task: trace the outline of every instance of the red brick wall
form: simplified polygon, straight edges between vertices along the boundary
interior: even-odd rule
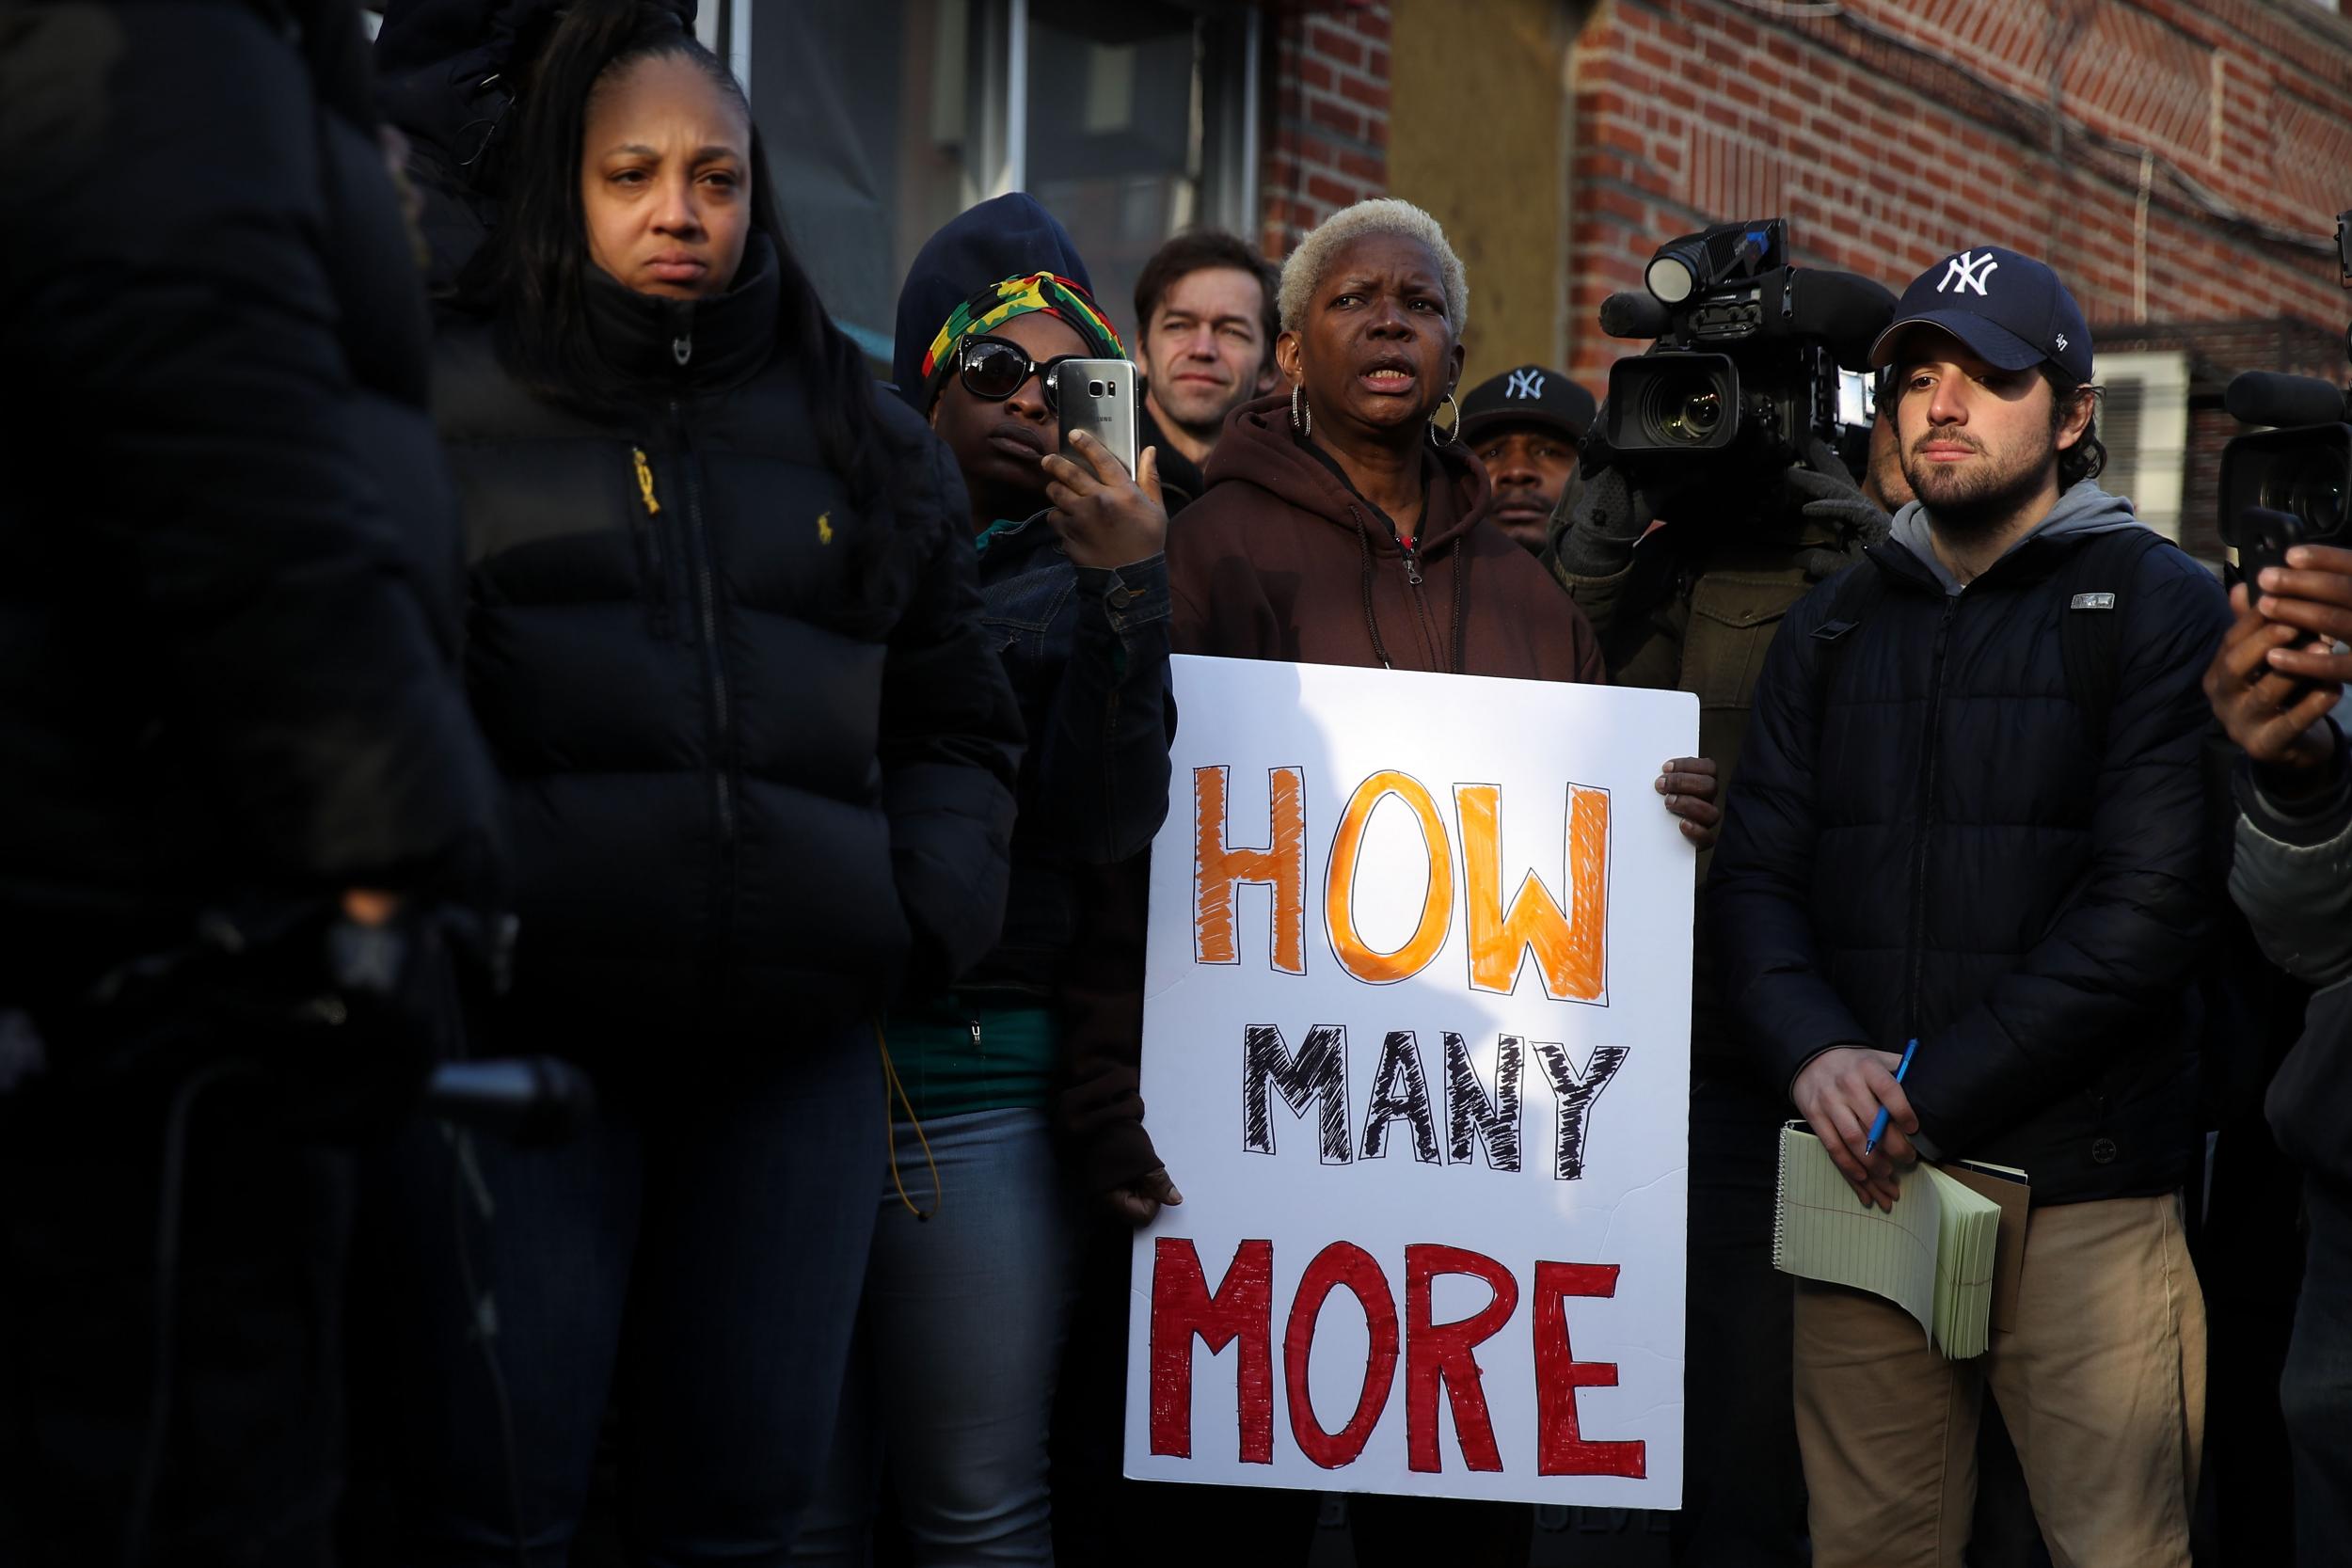
[[[1661,239],[1718,220],[1786,214],[1800,261],[1866,273],[1898,288],[1946,252],[1970,243],[2002,243],[2050,261],[2073,287],[2093,325],[2292,317],[2341,328],[2352,300],[2335,285],[2331,215],[2352,193],[2352,26],[2312,8],[2234,0],[2195,6],[2175,0],[1848,0],[1842,16],[1771,18],[1728,0],[1599,0],[1582,32],[1574,69],[1576,143],[1571,166],[1570,371],[1598,385],[1620,348],[1591,325],[1601,297],[1639,284],[1641,267]],[[2054,78],[2062,129],[2054,148],[2050,109]]]
[[[1390,94],[1389,5],[1326,1],[1285,10],[1278,17],[1272,60],[1272,110],[1262,167],[1262,247],[1272,258],[1285,257],[1302,236],[1334,212],[1387,190]]]

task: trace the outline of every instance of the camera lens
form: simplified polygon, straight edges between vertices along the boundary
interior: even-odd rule
[[[2344,464],[2342,451],[2332,446],[2316,450],[2307,449],[2289,454],[2265,475],[2260,487],[2258,505],[2295,515],[2314,532],[2330,533],[2343,524],[2345,515]]]
[[[1649,388],[1645,421],[1655,433],[1659,445],[1702,448],[1713,445],[1724,423],[1725,409],[1721,388],[1708,377],[1677,376],[1661,379]]]
[[[1711,388],[1688,395],[1671,423],[1677,433],[1687,430],[1692,440],[1703,440],[1711,436],[1721,423],[1723,411],[1720,394]]]

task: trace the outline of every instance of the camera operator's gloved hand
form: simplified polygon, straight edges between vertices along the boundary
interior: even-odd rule
[[[1833,451],[1815,436],[1804,447],[1804,467],[1790,467],[1785,475],[1785,484],[1804,517],[1827,528],[1839,542],[1837,547],[1811,547],[1800,553],[1808,578],[1820,580],[1850,564],[1861,548],[1889,537],[1892,519],[1863,495]]]
[[[1591,472],[1581,486],[1572,486],[1563,501],[1569,509],[1565,518],[1555,517],[1551,535],[1554,550],[1564,569],[1576,577],[1605,579],[1624,571],[1630,562],[1633,546],[1655,518],[1645,496],[1631,485],[1622,468],[1608,467]]]
[[[1816,436],[1808,439],[1803,451],[1804,466],[1788,469],[1784,479],[1791,493],[1804,500],[1801,509],[1804,516],[1826,524],[1842,538],[1857,539],[1865,545],[1887,538],[1892,525],[1890,516],[1864,496],[1832,449]]]

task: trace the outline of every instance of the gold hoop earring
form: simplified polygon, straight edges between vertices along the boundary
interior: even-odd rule
[[[1295,384],[1292,400],[1292,414],[1295,432],[1302,437],[1311,438],[1311,409],[1305,404],[1303,394],[1303,384]]]
[[[1451,428],[1440,433],[1435,411],[1429,418],[1428,423],[1431,442],[1437,449],[1443,450],[1458,443],[1460,436],[1461,411],[1453,392],[1450,388],[1444,395],[1441,406],[1453,404],[1454,416]]]

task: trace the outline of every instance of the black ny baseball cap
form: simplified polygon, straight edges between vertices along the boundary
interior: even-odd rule
[[[1459,432],[1464,440],[1476,440],[1481,431],[1505,425],[1533,424],[1556,428],[1573,441],[1580,441],[1593,422],[1597,403],[1591,392],[1560,372],[1529,364],[1507,372],[1480,384],[1461,399]]]
[[[2052,362],[2074,383],[2089,382],[2092,374],[2092,338],[2088,323],[2074,298],[2048,265],[2005,247],[1978,245],[1953,254],[1923,272],[1903,293],[1892,323],[1877,339],[1869,357],[1872,369],[1890,365],[1898,341],[1911,326],[1932,325],[1949,332],[1988,363],[2010,372]]]

